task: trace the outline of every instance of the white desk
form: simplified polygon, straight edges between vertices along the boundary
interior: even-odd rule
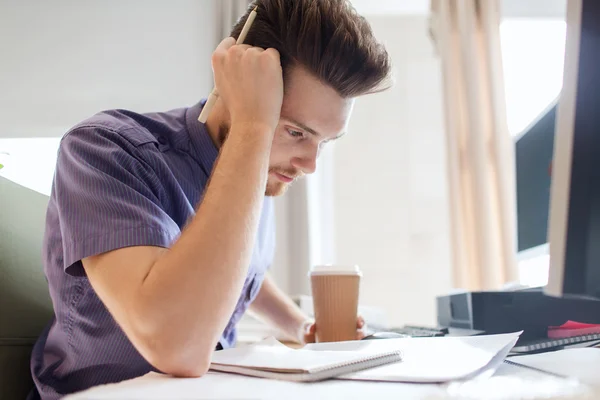
[[[482,377],[468,382],[443,385],[367,382],[332,380],[318,383],[304,384],[270,380],[218,373],[210,373],[199,379],[179,379],[153,374],[116,384],[100,386],[66,398],[68,400],[93,399],[97,400],[132,399],[164,399],[168,398],[187,399],[281,399],[289,400],[326,399],[426,399],[430,400],[453,399],[492,399],[496,400],[537,399],[585,400],[600,399],[600,387],[587,386],[574,379],[561,378],[521,367],[503,364],[492,377]]]

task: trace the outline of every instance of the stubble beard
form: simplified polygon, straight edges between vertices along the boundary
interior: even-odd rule
[[[279,167],[269,167],[267,181],[265,191],[265,196],[269,196],[274,197],[283,195],[293,182],[289,183],[283,182],[272,176],[275,172],[289,177],[298,178],[301,174],[296,170],[292,170]],[[222,148],[229,134],[230,126],[223,122],[219,127],[218,138],[218,142],[219,148]]]

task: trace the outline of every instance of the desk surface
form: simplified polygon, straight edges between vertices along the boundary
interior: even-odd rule
[[[151,374],[117,384],[101,386],[78,394],[66,397],[65,400],[96,399],[163,399],[167,398],[190,399],[269,399],[304,400],[313,398],[374,399],[426,399],[430,400],[453,399],[545,399],[555,398],[584,400],[600,398],[600,389],[586,386],[574,380],[560,378],[525,368],[503,364],[492,377],[484,377],[468,382],[443,385],[371,382],[332,380],[316,383],[307,384],[268,380],[235,375],[210,372],[202,378],[192,379],[178,379],[156,374]]]

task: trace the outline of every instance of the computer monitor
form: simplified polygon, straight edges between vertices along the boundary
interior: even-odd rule
[[[550,253],[550,266],[548,283],[543,292],[552,296],[593,298],[600,300],[600,23],[600,0],[569,0],[567,4],[567,27],[563,86],[557,109],[551,184],[548,238]]]
[[[542,255],[548,255],[548,223],[551,177],[551,168],[554,142],[557,98],[540,113],[536,119],[515,138],[517,220],[517,248],[519,261],[532,259]]]

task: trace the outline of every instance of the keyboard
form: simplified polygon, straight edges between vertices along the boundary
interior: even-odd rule
[[[392,328],[387,331],[408,335],[412,337],[439,337],[446,336],[449,332],[447,328],[439,328],[423,327],[406,325],[406,326],[398,328]]]

